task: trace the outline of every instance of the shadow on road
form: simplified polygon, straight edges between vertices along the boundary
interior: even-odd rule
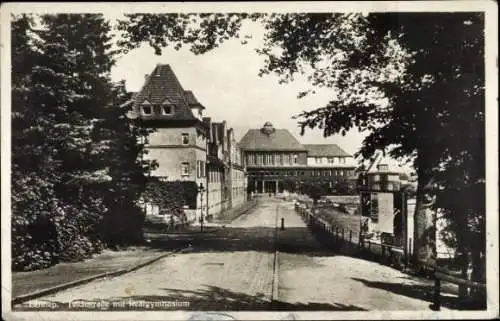
[[[418,299],[425,301],[432,302],[433,296],[433,285],[409,284],[386,282],[372,281],[364,279],[358,278],[350,278],[356,281],[362,282],[365,286],[380,289],[391,292],[396,294]],[[441,295],[441,306],[452,309],[459,309],[459,304],[457,296],[448,296]]]
[[[308,256],[334,256],[335,254],[332,249],[321,242],[316,242],[306,241],[303,239],[313,237],[306,227],[291,227],[284,230],[278,230],[278,247],[275,236],[276,229],[268,227],[221,227],[216,231],[208,233],[170,234],[158,235],[151,239],[150,246],[155,248],[168,250],[176,247],[187,246],[191,247],[191,252],[197,253],[206,252],[256,251],[273,253],[277,249],[282,253],[302,254]]]

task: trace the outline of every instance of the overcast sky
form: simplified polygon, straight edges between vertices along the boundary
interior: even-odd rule
[[[279,85],[277,76],[265,75],[259,78],[258,71],[263,65],[263,57],[258,55],[253,49],[258,46],[262,38],[262,29],[253,25],[251,32],[254,37],[247,45],[242,45],[240,40],[234,39],[226,42],[218,48],[203,55],[194,55],[186,48],[176,51],[170,48],[165,49],[161,56],[156,56],[153,50],[147,45],[132,51],[119,59],[112,73],[113,81],[125,79],[128,91],[139,91],[144,81],[144,75],[150,73],[158,63],[170,64],[184,89],[192,90],[202,104],[206,107],[205,115],[217,121],[226,120],[229,126],[234,128],[238,140],[242,137],[249,128],[261,128],[266,121],[270,121],[277,128],[285,128],[291,131],[301,143],[335,143],[348,152],[355,153],[360,147],[363,135],[358,132],[351,131],[344,138],[340,135],[324,138],[321,129],[308,130],[301,138],[297,121],[291,118],[302,111],[321,107],[332,98],[332,92],[325,91],[314,96],[297,99],[298,92],[306,88],[305,81]]]

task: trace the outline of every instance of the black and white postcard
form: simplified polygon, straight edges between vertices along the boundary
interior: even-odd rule
[[[48,3],[6,3],[1,6],[2,315],[5,320],[251,320],[412,319],[490,319],[499,317],[498,276],[498,4],[492,1],[420,1],[268,2]]]

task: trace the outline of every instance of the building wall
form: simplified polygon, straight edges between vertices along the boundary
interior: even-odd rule
[[[210,166],[207,173],[208,177],[208,214],[215,217],[221,212],[222,204],[221,205],[222,200],[223,174],[220,167],[216,166]]]
[[[143,159],[154,160],[158,161],[158,167],[150,173],[153,176],[162,177],[169,181],[181,180],[184,181],[194,181],[199,187],[202,182],[205,186],[206,176],[200,174],[200,160],[205,167],[206,157],[206,140],[204,134],[194,127],[187,127],[185,128],[159,128],[154,132],[150,134],[147,140],[146,149],[148,152]],[[204,212],[206,212],[206,201],[207,193],[205,187],[205,192],[197,194],[196,210],[187,210],[188,219],[193,220],[200,217],[202,203]],[[183,134],[187,134],[188,139],[187,145],[183,143]],[[183,164],[187,164],[188,168],[187,176],[183,171]]]
[[[232,206],[238,206],[245,202],[246,198],[246,178],[244,169],[236,168],[232,167],[231,176],[232,188],[231,190]]]

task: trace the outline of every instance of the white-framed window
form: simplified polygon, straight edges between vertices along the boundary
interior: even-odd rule
[[[201,161],[201,177],[206,177],[206,163],[205,161]]]
[[[321,164],[322,162],[322,158],[320,157],[315,157],[315,160],[316,164]]]
[[[341,157],[340,160],[341,163],[344,164],[346,163],[346,158],[345,157]]]
[[[163,115],[172,115],[173,113],[173,105],[167,104],[163,104],[161,107],[162,116]]]
[[[334,162],[334,157],[329,157],[328,156],[327,161],[329,164],[333,164]]]
[[[182,145],[188,145],[189,143],[189,134],[187,133],[182,133],[181,136]]]
[[[181,163],[181,176],[189,176],[189,163],[185,162]]]
[[[197,179],[198,178],[202,177],[201,176],[201,161],[197,161],[196,164]]]

